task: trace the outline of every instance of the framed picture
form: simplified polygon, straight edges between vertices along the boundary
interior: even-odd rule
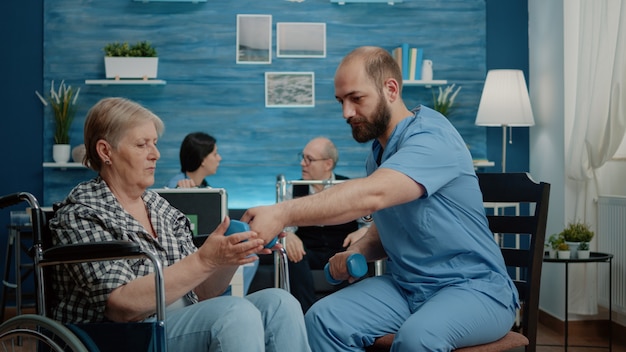
[[[314,23],[302,22],[298,23],[280,22],[277,25],[277,57],[288,58],[322,58],[326,57],[326,23]]]
[[[315,84],[313,72],[265,72],[265,99],[266,107],[315,107],[315,97],[314,90]]]
[[[236,61],[237,64],[267,64],[271,63],[272,37],[272,15],[245,15],[237,14]]]

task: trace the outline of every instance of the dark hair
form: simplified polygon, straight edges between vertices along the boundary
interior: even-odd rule
[[[216,139],[213,137],[203,132],[195,132],[187,135],[182,142],[180,149],[180,154],[181,172],[192,172],[197,170],[206,156],[215,150]]]

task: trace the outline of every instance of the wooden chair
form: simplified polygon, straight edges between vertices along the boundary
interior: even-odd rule
[[[529,215],[500,215],[496,214],[487,216],[491,232],[499,234],[516,234],[528,240],[528,247],[522,245],[520,249],[502,247],[502,253],[507,267],[515,273],[515,268],[520,268],[520,278],[513,277],[522,303],[521,314],[521,324],[515,327],[501,339],[483,345],[460,348],[456,352],[471,352],[475,351],[488,352],[506,351],[515,348],[524,348],[528,352],[536,352],[536,347],[541,273],[544,251],[544,243],[548,211],[550,184],[543,182],[537,183],[531,179],[527,173],[479,173],[478,178],[484,202],[499,203],[519,203],[523,210],[524,204],[529,204]],[[395,334],[389,334],[376,339],[375,344],[367,348],[368,352],[390,351]]]

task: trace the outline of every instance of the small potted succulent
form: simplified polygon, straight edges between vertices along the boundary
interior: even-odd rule
[[[577,252],[577,258],[580,259],[588,259],[590,256],[590,252],[589,243],[587,242],[581,242],[578,247]]]
[[[130,46],[127,42],[122,43],[118,42],[114,42],[106,44],[103,49],[105,56],[105,71],[107,79],[111,78],[118,79],[126,78],[135,79],[139,78],[145,80],[157,77],[158,67],[158,58],[156,49],[148,41],[142,41]]]
[[[558,255],[558,259],[570,259],[571,255],[570,249],[568,244],[564,242],[563,242],[559,244],[557,250]]]

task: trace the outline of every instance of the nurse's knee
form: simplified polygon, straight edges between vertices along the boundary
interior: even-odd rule
[[[446,340],[447,334],[441,331],[441,327],[437,327],[437,324],[433,324],[432,320],[424,320],[417,322],[405,323],[395,335],[392,351],[396,352],[411,351],[449,351],[451,348],[450,342]]]
[[[307,312],[304,317],[307,330],[324,329],[320,327],[330,325],[338,319],[332,315],[338,310],[337,306],[332,303],[332,299],[328,296],[320,300],[319,300],[312,305]]]

